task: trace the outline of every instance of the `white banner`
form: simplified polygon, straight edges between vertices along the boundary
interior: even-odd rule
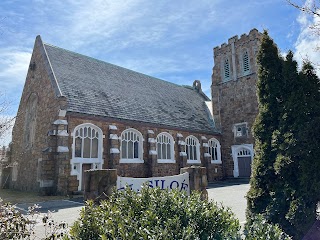
[[[180,191],[186,191],[189,196],[190,194],[189,177],[189,173],[183,173],[183,174],[171,176],[162,177],[142,178],[118,177],[120,176],[117,177],[117,189],[119,190],[123,190],[127,184],[132,190],[136,191],[140,191],[141,187],[144,183],[148,183],[149,187],[153,188],[158,187],[162,189],[168,189],[169,191],[172,189],[177,189]]]

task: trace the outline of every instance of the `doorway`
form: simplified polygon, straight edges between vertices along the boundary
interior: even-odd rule
[[[253,144],[243,144],[241,145],[234,145],[230,148],[232,148],[232,155],[234,163],[234,172],[233,170],[234,177],[240,177],[249,178],[251,175],[251,168],[253,157]]]
[[[238,159],[239,176],[240,177],[250,177],[251,175],[251,156],[239,156]]]
[[[85,191],[85,171],[88,170],[92,169],[92,164],[82,164],[82,180],[81,187],[81,191]]]

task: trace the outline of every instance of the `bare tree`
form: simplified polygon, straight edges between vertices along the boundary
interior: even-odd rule
[[[320,18],[320,1],[318,0],[317,1],[315,0],[307,4],[304,4],[304,5],[296,3],[296,1],[286,0],[290,5],[311,16],[318,18]],[[320,20],[319,22],[315,22],[314,24],[310,26],[311,30],[312,28],[316,34],[320,35]]]
[[[16,118],[9,115],[10,106],[10,102],[7,100],[6,96],[2,93],[0,93],[0,139],[3,139],[12,127],[15,119]]]
[[[300,5],[290,0],[287,0],[288,3],[292,6],[302,11],[311,15],[317,16],[320,17],[319,6],[320,8],[320,1],[315,1],[309,5]]]

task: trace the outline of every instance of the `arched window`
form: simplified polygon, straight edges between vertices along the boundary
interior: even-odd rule
[[[143,163],[143,139],[142,134],[138,131],[134,129],[127,129],[122,132],[121,137],[121,156],[120,163]]]
[[[76,126],[73,132],[72,156],[71,163],[71,175],[76,175],[79,181],[78,190],[84,190],[84,183],[83,178],[85,170],[94,169],[102,169],[103,160],[102,158],[103,134],[101,129],[93,124],[89,123],[87,123]]]
[[[157,158],[159,163],[170,163],[175,162],[174,155],[174,141],[172,136],[168,133],[162,132],[164,133],[160,133],[157,137]]]
[[[187,159],[187,163],[201,163],[200,156],[200,146],[199,142],[197,138],[193,136],[188,136],[186,139],[186,147]]]
[[[250,68],[249,59],[248,53],[246,50],[243,54],[243,70],[244,74],[246,74],[250,72]]]
[[[102,142],[101,137],[101,130],[97,127],[91,124],[84,124],[86,125],[81,125],[76,128],[74,132],[74,157],[77,158],[91,158],[89,159],[99,158],[99,151],[101,156],[101,146],[99,150],[99,139],[100,141],[100,145]]]
[[[246,157],[251,156],[251,151],[249,149],[243,148],[239,150],[237,154],[238,156],[239,157]]]
[[[224,62],[224,80],[229,80],[230,76],[230,66],[229,61],[227,58]]]
[[[221,163],[221,152],[220,148],[221,148],[220,144],[218,140],[214,138],[211,138],[208,142],[208,152],[211,156],[211,163]]]
[[[26,106],[25,121],[25,125],[24,140],[25,148],[27,149],[31,149],[33,146],[35,137],[36,125],[37,108],[38,100],[38,96],[34,93],[33,93],[29,96],[28,101]]]

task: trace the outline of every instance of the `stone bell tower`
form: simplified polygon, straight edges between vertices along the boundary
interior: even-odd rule
[[[239,38],[235,36],[229,39],[228,42],[214,48],[214,64],[212,78],[212,87],[211,85],[213,112],[216,126],[221,132],[222,159],[224,170],[225,177],[250,177],[251,171],[251,164],[253,157],[253,148],[254,140],[252,136],[251,129],[256,116],[258,112],[258,106],[256,93],[257,71],[256,56],[258,52],[262,34],[256,29],[252,29],[248,35],[244,34]]]

